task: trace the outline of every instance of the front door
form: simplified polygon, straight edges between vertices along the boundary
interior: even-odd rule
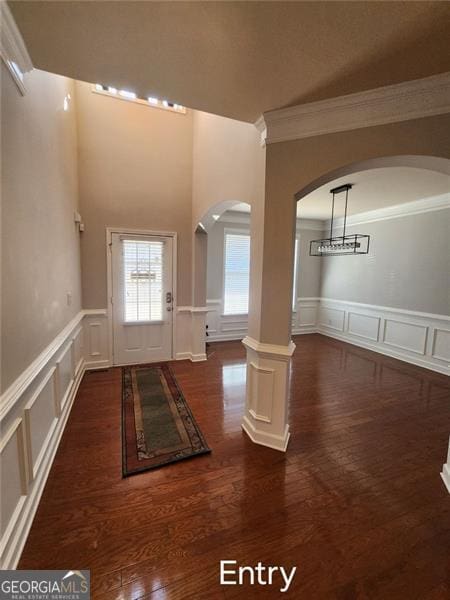
[[[112,265],[113,360],[114,364],[118,365],[170,360],[172,356],[173,295],[172,284],[173,252],[173,238],[168,236],[142,235],[132,235],[113,233],[111,241]]]

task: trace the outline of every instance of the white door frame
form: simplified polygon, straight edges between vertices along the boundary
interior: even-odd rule
[[[171,360],[174,360],[176,353],[176,338],[177,294],[177,233],[173,232],[116,227],[106,227],[106,247],[107,269],[107,312],[109,324],[108,333],[108,351],[110,364],[114,366],[113,347],[113,331],[112,288],[112,234],[160,236],[171,237],[173,241],[172,278],[173,301],[172,306],[172,345]]]

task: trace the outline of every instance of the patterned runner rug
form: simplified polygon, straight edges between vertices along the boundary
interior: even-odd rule
[[[123,458],[123,477],[210,452],[205,440],[167,363],[158,364],[129,366],[122,367],[122,436]]]

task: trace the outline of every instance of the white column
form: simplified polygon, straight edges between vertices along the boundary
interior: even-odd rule
[[[242,427],[253,442],[285,452],[290,438],[288,420],[288,398],[291,357],[295,349],[295,344],[291,341],[288,346],[275,345],[262,343],[250,337],[246,337],[243,341],[247,351],[247,376],[245,413],[243,418]]]
[[[192,321],[191,324],[192,328],[191,333],[191,361],[195,362],[207,360],[206,351],[206,319],[208,310],[207,307],[192,307],[191,314]]]
[[[443,466],[442,473],[441,471],[441,476],[446,486],[449,493],[450,493],[450,436],[449,438],[449,445],[447,457],[447,461]]]

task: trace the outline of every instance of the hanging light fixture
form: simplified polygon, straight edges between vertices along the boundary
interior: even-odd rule
[[[345,255],[368,254],[370,237],[369,235],[355,234],[346,234],[347,209],[348,201],[348,191],[352,188],[352,184],[345,184],[330,190],[332,197],[332,210],[330,230],[330,237],[317,240],[310,241],[310,256],[328,256]],[[333,237],[334,208],[336,195],[345,192],[345,210],[342,236]]]

